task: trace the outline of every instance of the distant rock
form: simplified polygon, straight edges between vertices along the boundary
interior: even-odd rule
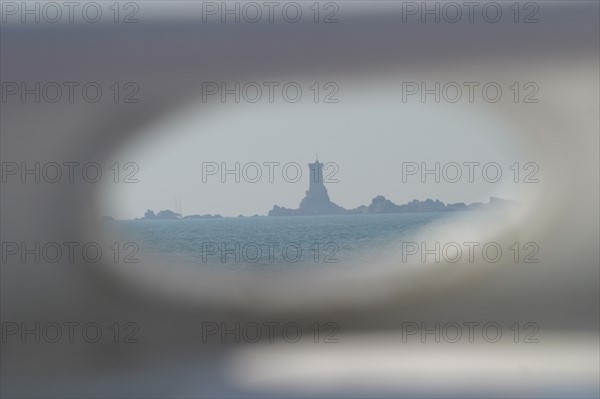
[[[347,210],[345,210],[344,214],[369,214],[369,207],[365,206],[366,205],[362,205],[358,207],[353,209]]]
[[[401,205],[399,207],[399,212],[439,212],[446,211],[446,205],[442,202],[438,200],[427,199],[424,201],[420,201],[415,199],[407,204]]]
[[[180,214],[167,209],[168,210],[163,210],[158,212],[158,214],[156,214],[151,210],[147,210],[142,218],[135,219],[138,220],[167,220],[180,219],[181,215]]]
[[[519,204],[517,201],[509,200],[502,199],[497,197],[490,197],[490,201],[487,203],[475,203],[468,205],[468,210],[504,210]]]
[[[450,204],[446,205],[446,210],[449,211],[465,211],[469,210],[468,206],[464,203],[456,203],[454,204]]]
[[[278,207],[280,206],[275,205],[272,210],[268,212],[268,216],[297,216],[297,210],[295,210],[283,207]]]
[[[374,198],[371,203],[368,207],[368,213],[373,214],[395,213],[399,213],[399,206],[395,204],[391,201],[380,195]]]
[[[222,216],[218,214],[214,215],[209,214],[206,214],[202,215],[189,215],[182,218],[185,219],[207,219],[222,218]]]
[[[415,200],[403,205],[398,205],[380,195],[374,198],[368,207],[362,206],[344,212],[348,214],[378,214],[401,213],[436,212],[474,211],[477,210],[500,210],[509,208],[518,204],[516,201],[506,200],[495,197],[491,197],[489,203],[476,203],[469,205],[463,203],[445,204],[438,200],[427,199],[423,201]]]

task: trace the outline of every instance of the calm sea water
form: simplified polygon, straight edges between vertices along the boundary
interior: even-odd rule
[[[314,268],[328,268],[347,267],[375,260],[383,254],[398,251],[398,242],[413,240],[435,222],[441,222],[464,216],[464,213],[411,213],[407,214],[318,216],[294,217],[253,217],[185,220],[139,221],[118,221],[109,224],[129,239],[137,242],[143,255],[155,255],[192,264],[197,267],[233,271],[253,270],[274,271]]]

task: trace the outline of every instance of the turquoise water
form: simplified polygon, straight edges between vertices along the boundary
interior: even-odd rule
[[[459,217],[462,213],[406,213],[404,214],[283,217],[254,217],[186,220],[128,221],[110,223],[129,240],[138,243],[141,255],[152,256],[160,255],[166,258],[189,263],[196,267],[234,271],[251,270],[274,271],[314,268],[337,268],[360,263],[364,265],[385,255],[393,255],[399,241],[414,241],[417,235],[433,223]]]

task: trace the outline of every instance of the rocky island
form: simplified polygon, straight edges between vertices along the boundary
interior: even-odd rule
[[[317,160],[313,163],[309,163],[310,177],[309,188],[297,209],[290,209],[276,205],[268,212],[268,216],[299,216],[322,215],[365,214],[384,214],[430,212],[480,211],[481,210],[503,210],[518,204],[518,202],[495,197],[491,197],[488,203],[477,202],[468,205],[463,203],[446,204],[438,200],[427,199],[423,201],[415,200],[405,204],[398,205],[381,195],[374,197],[369,205],[362,205],[353,209],[346,209],[332,202],[324,185],[323,172],[323,164]],[[207,219],[222,218],[220,214],[213,215],[209,214],[184,216],[168,209],[155,213],[151,210],[147,210],[143,217],[134,220],[164,220],[187,219]],[[242,214],[237,217],[244,217]],[[254,218],[260,215],[253,215]]]
[[[206,219],[221,218],[222,216],[217,214],[217,215],[206,214],[204,215],[193,215],[183,216],[179,214],[168,209],[160,211],[156,214],[151,210],[147,210],[142,218],[137,218],[134,220],[164,220],[187,219]]]
[[[293,216],[316,215],[357,214],[380,214],[426,212],[470,211],[475,210],[499,210],[515,205],[517,201],[505,200],[495,197],[491,197],[489,203],[475,203],[468,205],[464,203],[446,204],[438,200],[427,199],[424,201],[414,200],[406,204],[398,205],[380,195],[375,197],[368,206],[363,205],[353,209],[346,209],[332,202],[329,197],[323,178],[323,164],[317,160],[313,163],[309,163],[310,175],[309,189],[301,201],[298,209],[290,209],[275,205],[267,216]]]

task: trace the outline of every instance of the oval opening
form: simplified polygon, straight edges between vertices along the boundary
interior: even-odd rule
[[[103,228],[110,240],[138,245],[128,249],[136,261],[153,263],[168,274],[175,266],[187,269],[186,276],[276,276],[328,274],[336,275],[375,274],[380,270],[424,270],[433,264],[452,267],[466,260],[470,248],[463,243],[475,241],[482,245],[518,219],[536,192],[536,186],[522,183],[534,170],[526,165],[526,149],[517,139],[518,130],[492,108],[473,104],[402,103],[401,98],[381,82],[345,85],[338,102],[316,103],[309,89],[299,102],[219,103],[195,102],[134,137],[111,157],[121,172],[120,179],[131,178],[132,182],[106,183],[97,191],[98,216],[106,216]]]

